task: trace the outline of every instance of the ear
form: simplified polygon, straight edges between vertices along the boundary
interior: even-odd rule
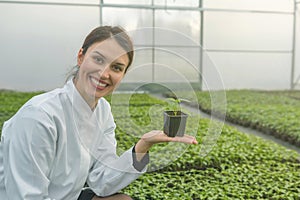
[[[79,67],[82,63],[84,58],[83,49],[81,48],[78,53],[77,58],[77,64]]]

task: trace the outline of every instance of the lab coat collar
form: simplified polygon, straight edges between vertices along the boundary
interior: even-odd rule
[[[69,98],[71,102],[73,108],[72,109],[78,114],[84,117],[92,117],[97,109],[98,109],[98,105],[97,104],[94,110],[93,110],[90,108],[88,104],[81,95],[75,86],[73,80],[71,79],[66,83],[65,87]]]

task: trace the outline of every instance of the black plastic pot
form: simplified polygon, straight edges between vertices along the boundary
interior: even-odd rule
[[[168,135],[169,137],[173,137],[177,136],[181,137],[184,135],[186,126],[187,119],[188,115],[183,112],[179,111],[176,112],[172,111],[164,111],[164,133]]]

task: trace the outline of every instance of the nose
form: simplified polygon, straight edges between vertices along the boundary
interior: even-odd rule
[[[108,64],[107,66],[106,66],[100,70],[99,71],[101,79],[108,79],[110,76],[110,69]]]

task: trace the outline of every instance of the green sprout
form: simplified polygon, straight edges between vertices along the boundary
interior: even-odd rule
[[[177,115],[181,110],[180,104],[181,102],[186,101],[188,102],[188,100],[177,98],[167,98],[168,104],[167,109],[171,111],[173,111],[174,115],[177,116]]]

